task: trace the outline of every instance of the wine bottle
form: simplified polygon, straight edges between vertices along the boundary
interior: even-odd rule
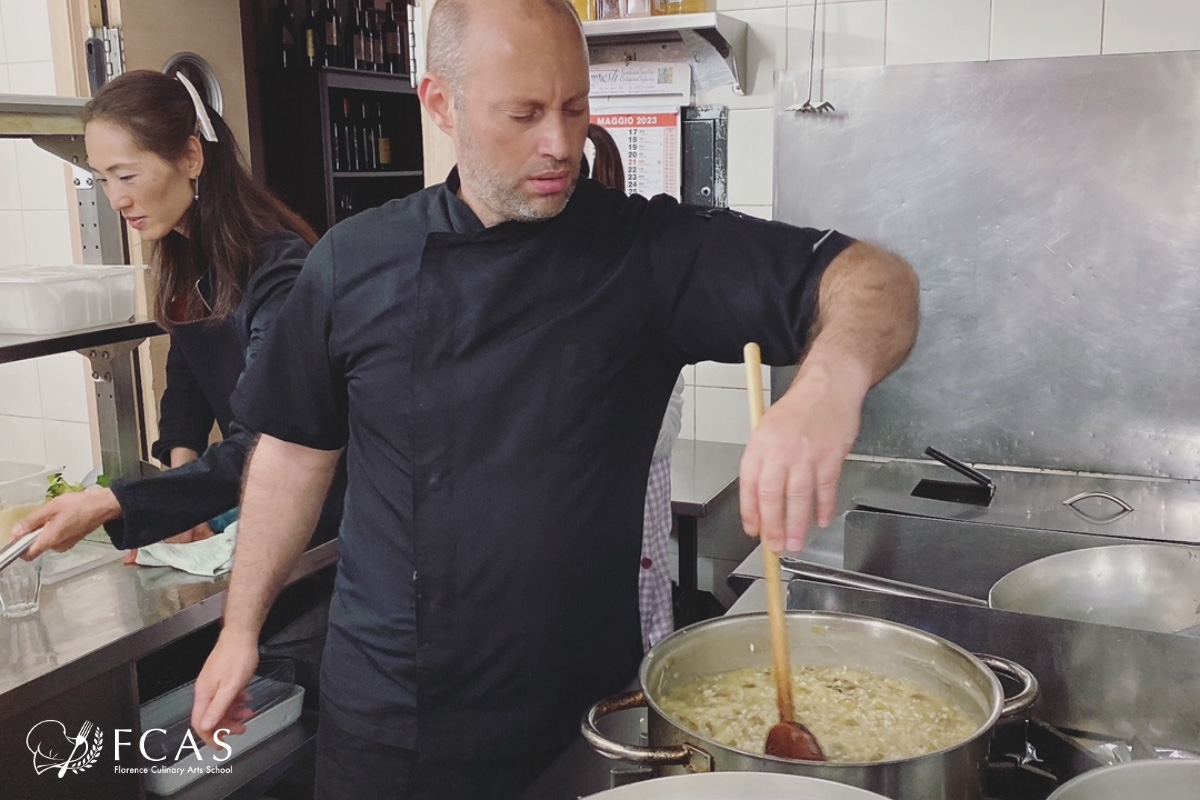
[[[333,172],[340,172],[348,170],[348,155],[345,113],[343,107],[333,110],[331,152],[332,166]]]
[[[360,137],[357,122],[354,117],[350,98],[343,98],[343,113],[345,121],[347,156],[346,171],[362,171],[362,161],[360,151]]]
[[[343,46],[341,18],[335,4],[335,0],[326,0],[326,4],[322,10],[319,19],[322,38],[321,42],[322,52],[322,65],[330,67],[343,66]]]
[[[375,114],[374,119],[378,152],[378,166],[380,170],[388,170],[392,168],[392,151],[391,138],[386,132],[383,118],[382,103],[377,101],[375,108]]]
[[[313,11],[313,0],[306,0],[306,13],[301,23],[300,30],[301,49],[300,58],[301,64],[307,67],[314,68],[321,64],[320,35],[320,28],[316,17]]]
[[[367,13],[367,18],[368,37],[372,46],[372,67],[375,72],[385,72],[384,48],[382,32],[378,20],[378,11],[372,7]]]
[[[345,30],[343,39],[346,47],[344,66],[358,70],[363,69],[364,57],[364,34],[361,24],[361,9],[357,3],[353,3],[347,9]]]
[[[362,170],[379,170],[378,149],[375,125],[371,117],[370,103],[363,101],[360,106],[361,122],[359,131],[360,139],[360,150],[363,155],[363,161]]]
[[[285,69],[293,67],[297,61],[295,20],[290,4],[290,0],[279,0],[272,16],[271,27],[273,41],[274,57],[276,65]]]
[[[382,35],[384,47],[384,63],[386,71],[395,74],[407,74],[407,68],[403,54],[402,27],[397,21],[394,2],[390,0],[386,3],[385,18],[382,27]]]

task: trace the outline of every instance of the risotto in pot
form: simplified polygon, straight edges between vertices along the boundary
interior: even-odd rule
[[[867,762],[909,758],[948,748],[970,737],[978,728],[963,710],[946,698],[922,688],[912,682],[845,667],[793,667],[796,718],[812,731],[830,762]],[[770,667],[742,669],[705,677],[673,689],[659,701],[663,711],[681,726],[726,746],[761,755],[769,729],[779,721],[774,679]]]

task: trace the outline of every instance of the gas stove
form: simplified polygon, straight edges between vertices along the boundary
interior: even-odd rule
[[[1031,720],[1022,719],[1001,723],[994,729],[986,775],[985,796],[988,800],[1045,800],[1061,784],[1084,772],[1105,765],[1098,757],[1058,730],[1035,719]]]

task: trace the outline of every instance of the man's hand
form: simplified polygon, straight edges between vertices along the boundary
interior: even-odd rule
[[[743,527],[750,536],[760,536],[773,551],[798,551],[804,548],[806,533],[814,517],[822,529],[831,523],[836,507],[837,486],[845,460],[859,432],[863,400],[870,385],[869,371],[853,362],[829,363],[808,360],[803,364],[790,390],[766,412],[745,450],[740,468],[740,498]]]
[[[121,507],[110,489],[93,489],[88,491],[63,494],[36,510],[12,528],[12,538],[16,539],[42,528],[37,540],[22,557],[32,560],[50,549],[60,552],[68,550],[104,523],[121,516]]]
[[[254,715],[248,707],[250,697],[245,691],[258,665],[257,635],[237,634],[227,629],[222,633],[196,681],[194,702],[191,720],[192,727],[209,746],[214,746],[214,733],[224,728],[234,735],[246,732],[245,721]]]

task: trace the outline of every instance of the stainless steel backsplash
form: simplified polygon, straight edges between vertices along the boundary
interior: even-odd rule
[[[1200,51],[836,70],[825,72],[821,85],[838,112],[815,116],[785,110],[807,97],[807,72],[782,73],[778,82],[775,139],[775,217],[786,222],[838,229],[897,251],[913,262],[922,279],[922,330],[910,362],[870,394],[857,453],[917,458],[932,443],[969,462],[1190,479],[1200,478],[1200,79]],[[773,378],[776,396],[792,377],[779,369]]]

